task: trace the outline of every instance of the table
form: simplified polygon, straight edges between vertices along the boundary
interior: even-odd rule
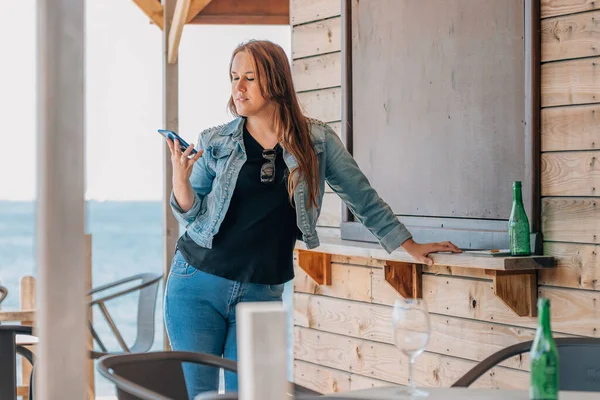
[[[514,390],[480,389],[458,388],[420,388],[429,392],[429,396],[416,398],[414,399],[433,400],[470,400],[474,399],[499,400],[529,400],[529,391]],[[398,400],[402,398],[395,395],[399,387],[384,387],[370,389],[345,392],[329,396],[333,398],[348,399],[379,400]],[[561,391],[559,395],[559,400],[596,400],[600,399],[600,393],[596,392],[585,392]]]
[[[39,338],[34,336],[27,335],[21,334],[17,334],[15,340],[16,345],[25,346],[31,346],[35,345],[39,343]]]

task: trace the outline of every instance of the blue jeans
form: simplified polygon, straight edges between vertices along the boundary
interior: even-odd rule
[[[207,353],[237,361],[236,324],[236,305],[241,302],[281,301],[285,284],[269,285],[236,282],[195,269],[186,262],[178,249],[173,258],[165,292],[164,313],[166,329],[172,349],[176,351],[189,351]],[[192,398],[202,392],[218,390],[219,378],[219,370],[213,367],[185,363],[183,369],[189,396]],[[225,371],[225,391],[238,392],[237,374]]]

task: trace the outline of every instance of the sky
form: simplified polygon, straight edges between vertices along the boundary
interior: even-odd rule
[[[93,200],[160,200],[162,196],[162,140],[156,130],[162,127],[162,44],[161,33],[131,0],[86,0],[86,107],[86,198]],[[0,120],[3,126],[0,130],[0,200],[31,200],[35,198],[36,184],[36,85],[36,0],[0,0],[3,21],[0,25]],[[184,29],[179,51],[179,134],[188,141],[196,142],[198,133],[209,127],[227,122],[232,118],[226,109],[229,92],[228,64],[232,52],[238,44],[249,39],[267,39],[279,44],[291,55],[291,34],[289,26],[209,26],[187,25]]]

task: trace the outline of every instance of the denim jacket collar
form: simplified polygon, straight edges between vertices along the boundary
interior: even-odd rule
[[[244,124],[246,119],[242,117],[237,117],[237,118],[225,125],[219,134],[222,136],[231,136],[236,137],[241,135],[243,131]]]
[[[244,126],[246,121],[246,117],[238,117],[227,124],[220,130],[219,135],[224,136],[231,136],[234,141],[238,142],[238,145],[242,140],[242,135]],[[324,151],[325,138],[318,138],[313,136],[312,138],[313,146],[317,155],[318,154]],[[297,162],[295,158],[288,152],[284,149],[284,157],[288,162],[288,167],[291,163],[291,165],[297,166]]]

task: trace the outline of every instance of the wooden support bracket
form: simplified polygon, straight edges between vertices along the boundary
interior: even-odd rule
[[[298,250],[298,264],[318,285],[331,285],[331,254],[302,250]]]
[[[523,271],[508,271],[486,270],[486,274],[492,276],[493,282],[494,294],[507,306],[511,309],[519,316],[526,316],[533,317],[537,316],[537,270]]]
[[[190,7],[190,0],[177,0],[172,21],[168,33],[168,63],[173,64],[177,61],[180,40],[181,40],[183,30]]]
[[[410,263],[391,261],[385,261],[384,272],[385,279],[403,298],[422,298],[422,265]]]
[[[185,23],[189,22],[197,16],[212,0],[177,0],[172,21],[170,28],[168,40],[168,62],[172,64],[177,61],[179,46],[183,30]]]
[[[163,14],[163,7],[161,3],[157,0],[132,0],[144,13],[148,18],[162,30],[164,29]]]

